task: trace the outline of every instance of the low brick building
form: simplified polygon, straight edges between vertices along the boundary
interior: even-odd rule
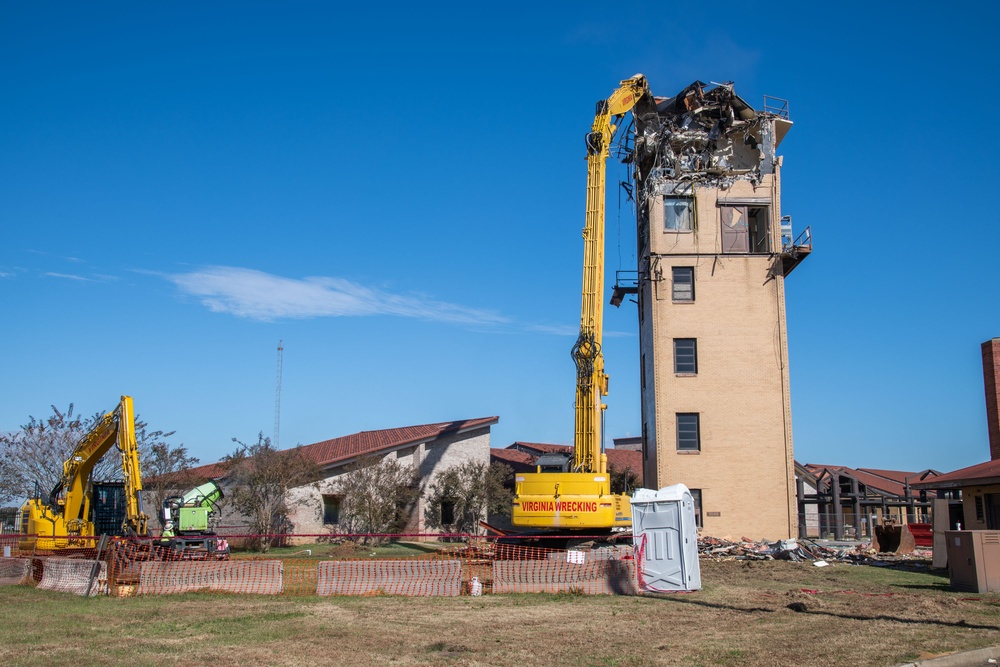
[[[422,493],[415,506],[407,530],[422,533],[427,527],[427,504],[424,495],[427,486],[440,471],[472,460],[489,465],[490,459],[490,428],[500,420],[497,416],[464,420],[360,432],[303,446],[300,451],[320,467],[322,477],[315,482],[290,490],[288,498],[290,531],[299,534],[324,534],[339,531],[341,497],[338,488],[338,479],[347,472],[352,464],[364,459],[393,457],[405,465],[413,465],[418,472]],[[219,464],[210,464],[190,470],[192,477],[213,479],[226,486],[225,469]],[[219,532],[238,530],[244,521],[223,505]]]

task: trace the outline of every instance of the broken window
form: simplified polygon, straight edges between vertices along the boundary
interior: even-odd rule
[[[697,346],[696,339],[692,338],[674,338],[674,372],[677,374],[697,374]]]
[[[703,528],[702,496],[702,489],[689,489],[693,500],[696,526],[698,528]]]
[[[672,267],[672,301],[694,301],[694,267]]]
[[[337,495],[322,494],[323,510],[323,523],[333,525],[339,524],[339,517],[341,497]]]
[[[682,232],[693,231],[695,228],[695,212],[694,199],[689,197],[664,197],[664,230],[670,232]]]
[[[740,253],[765,254],[771,251],[770,237],[769,210],[768,206],[720,206],[720,212],[723,248],[723,252],[736,254]]]
[[[700,451],[700,413],[676,413],[677,425],[677,451]]]

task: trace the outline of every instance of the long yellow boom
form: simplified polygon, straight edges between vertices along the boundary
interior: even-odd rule
[[[603,331],[606,164],[616,127],[611,121],[630,111],[641,97],[650,93],[644,75],[638,74],[621,82],[619,88],[606,100],[599,103],[591,131],[587,136],[588,162],[588,175],[585,225],[583,229],[584,249],[581,316],[579,336],[571,352],[576,365],[577,373],[573,470],[580,472],[607,473],[607,464],[601,445],[601,414],[606,407],[601,399],[608,394],[609,378],[605,372],[602,348]]]

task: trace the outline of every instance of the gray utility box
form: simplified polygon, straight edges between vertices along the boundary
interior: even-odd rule
[[[982,530],[966,530],[962,531],[945,531],[947,549],[948,567],[952,589],[979,593],[1000,591],[1000,531]]]
[[[700,568],[698,559],[697,534],[693,499],[689,490],[682,483],[657,490],[638,489],[631,500],[633,528],[633,538],[639,585],[644,590],[654,592],[687,591],[700,590]]]

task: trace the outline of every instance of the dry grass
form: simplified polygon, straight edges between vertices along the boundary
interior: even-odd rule
[[[943,577],[923,571],[913,572],[839,564],[826,568],[787,562],[702,562],[703,592],[636,598],[533,595],[419,599],[395,598],[318,598],[191,595],[120,599],[84,599],[23,587],[0,588],[0,664],[53,667],[60,665],[434,665],[510,667],[689,665],[893,665],[919,656],[1000,644],[1000,596],[952,593]]]

